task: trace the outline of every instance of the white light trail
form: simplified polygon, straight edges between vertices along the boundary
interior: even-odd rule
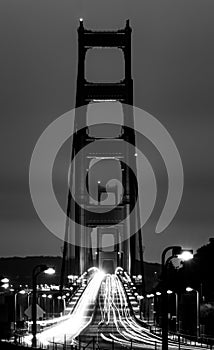
[[[107,327],[110,322],[114,324],[116,332],[109,332],[107,335],[102,332],[100,334],[102,339],[109,342],[113,342],[124,346],[129,345],[130,347],[130,342],[132,342],[135,348],[147,349],[154,349],[155,345],[161,347],[162,342],[162,338],[150,332],[148,328],[143,327],[135,317],[136,316],[131,315],[125,291],[123,285],[117,275],[108,275],[106,279],[105,285],[104,300],[104,310],[103,314],[106,313],[107,314],[107,318],[104,316],[101,323],[105,323]],[[178,348],[178,343],[169,339],[169,349],[173,350]],[[182,346],[181,344],[181,349],[194,349],[194,347],[189,345]],[[127,277],[123,280],[127,280]]]
[[[58,323],[50,328],[43,331],[37,334],[38,345],[39,344],[46,346],[52,342],[64,344],[65,335],[67,343],[73,343],[73,339],[79,335],[79,334],[91,321],[93,313],[93,308],[95,305],[96,300],[101,283],[105,276],[105,275],[102,271],[98,271],[94,276],[89,283],[77,304],[73,312],[69,315],[63,318],[58,318]],[[25,337],[24,341],[29,344],[32,338],[32,335]]]

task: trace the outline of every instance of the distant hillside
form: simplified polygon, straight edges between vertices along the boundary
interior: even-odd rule
[[[56,272],[54,275],[50,276],[42,274],[39,277],[39,283],[45,283],[43,282],[54,284],[59,284],[62,257],[42,256],[30,256],[28,257],[18,257],[0,258],[0,275],[10,278],[11,283],[17,286],[17,284],[26,284],[31,285],[32,281],[32,271],[35,266],[39,264],[45,264],[49,266],[55,266]]]
[[[0,275],[4,276],[9,278],[12,284],[16,286],[20,284],[24,285],[26,284],[31,285],[32,279],[32,271],[34,267],[39,264],[46,264],[50,266],[54,266],[56,270],[56,274],[52,276],[41,274],[39,278],[39,283],[45,283],[59,284],[61,268],[62,258],[58,256],[57,257],[49,256],[31,256],[27,257],[18,257],[0,258]],[[145,262],[144,265],[145,274],[146,290],[149,292],[157,281],[160,270],[160,265],[156,263],[149,263]],[[139,265],[136,270],[140,271]]]

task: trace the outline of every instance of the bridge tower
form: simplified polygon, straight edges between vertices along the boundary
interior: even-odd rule
[[[73,186],[78,204],[74,201],[70,189],[68,193],[67,215],[72,217],[83,226],[70,227],[68,221],[66,227],[66,235],[64,244],[61,280],[62,285],[66,274],[81,274],[88,268],[95,265],[112,274],[116,266],[121,266],[132,275],[141,274],[144,281],[143,264],[142,231],[135,230],[140,219],[139,207],[131,218],[124,223],[123,219],[127,217],[135,204],[137,196],[137,183],[133,173],[136,168],[136,154],[126,144],[135,145],[135,134],[132,127],[134,122],[132,104],[133,106],[133,82],[131,72],[131,28],[127,19],[125,28],[114,31],[96,31],[85,29],[81,19],[78,30],[78,70],[76,95],[75,130],[77,130],[73,137],[72,150],[72,158],[73,165],[70,176],[70,185]],[[87,50],[98,48],[117,48],[123,51],[125,72],[123,80],[115,83],[96,83],[87,81],[85,75],[85,62]],[[114,106],[121,106],[124,121],[123,125],[103,125],[88,126],[87,115],[90,105],[97,108],[97,112],[106,116],[105,122],[109,124],[108,113],[114,114]],[[118,181],[108,182],[114,171],[118,174]],[[69,244],[69,235],[75,235],[75,244]],[[103,102],[110,105],[109,111],[103,110]],[[112,127],[109,136],[103,136],[103,132]],[[78,153],[83,150],[82,156],[78,158]],[[88,194],[93,193],[92,200]],[[130,232],[137,232],[131,236]],[[118,183],[121,183],[122,191]],[[108,208],[107,212],[102,210]],[[83,151],[86,146],[87,151]]]

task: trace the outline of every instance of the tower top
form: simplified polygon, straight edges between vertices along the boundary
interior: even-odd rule
[[[126,24],[124,28],[125,29],[111,30],[89,30],[84,28],[83,20],[82,16],[80,19],[79,17],[79,26],[78,30],[84,30],[85,33],[99,33],[97,32],[102,33],[123,33],[127,31],[127,30],[131,31],[130,22],[130,20],[128,19],[126,20]]]

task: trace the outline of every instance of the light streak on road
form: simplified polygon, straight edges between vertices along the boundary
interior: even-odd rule
[[[37,334],[37,338],[38,344],[45,346],[49,345],[52,342],[63,344],[66,338],[67,344],[72,344],[74,338],[78,336],[83,329],[88,326],[91,321],[95,304],[100,287],[101,283],[105,276],[104,272],[100,271],[96,272],[94,276],[89,283],[77,304],[73,312],[68,316],[66,320],[59,318],[59,322],[55,325]],[[28,344],[30,344],[32,339],[32,335],[25,337],[24,341]]]
[[[68,314],[54,320],[56,324],[37,334],[38,345],[49,346],[51,342],[63,345],[66,338],[66,344],[75,344],[75,338],[85,329],[87,335],[87,328],[91,323],[95,308],[97,298],[99,297],[98,301],[101,313],[101,318],[98,327],[101,338],[105,341],[117,344],[121,346],[128,346],[132,343],[133,348],[152,350],[156,347],[161,348],[163,338],[150,332],[150,330],[142,325],[142,324],[134,315],[127,296],[129,294],[122,282],[121,278],[116,274],[115,275],[105,274],[99,270],[93,269],[96,271],[94,275],[83,292],[75,308],[68,311]],[[178,343],[169,339],[169,350],[174,350],[178,348]],[[181,344],[179,349],[186,350],[192,350],[197,348],[193,346]],[[31,345],[32,336],[26,336],[24,341]],[[128,281],[128,275],[123,280]],[[201,348],[197,346],[198,350]]]
[[[114,342],[115,344],[126,345],[130,345],[131,341],[134,348],[149,349],[154,349],[155,346],[161,347],[162,341],[161,337],[151,333],[148,329],[142,326],[137,320],[134,315],[131,315],[130,309],[128,303],[126,294],[123,285],[121,281],[117,275],[107,275],[106,282],[105,281],[106,286],[104,296],[104,309],[101,324],[105,323],[107,327],[110,322],[114,323],[115,332],[113,333],[109,330],[108,334],[101,332],[100,334],[102,339],[109,342]],[[178,343],[169,339],[168,343],[169,345],[169,349],[173,350],[178,348]],[[190,345],[180,345],[180,349],[187,349],[192,350],[196,348]],[[107,317],[104,317],[106,313]]]

